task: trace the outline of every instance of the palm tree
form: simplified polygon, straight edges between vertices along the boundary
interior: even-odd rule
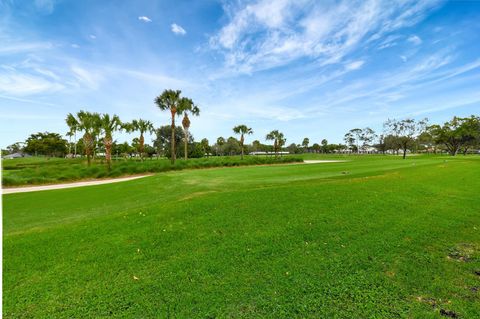
[[[286,140],[284,137],[283,133],[282,133],[277,130],[273,130],[268,134],[266,136],[266,140],[273,140],[274,142],[274,148],[275,156],[277,156],[278,150],[285,144]]]
[[[305,137],[302,142],[302,145],[304,149],[304,153],[306,150],[308,153],[309,138]]]
[[[88,165],[90,166],[91,162],[91,157],[93,152],[95,141],[99,131],[99,125],[100,117],[98,113],[94,113],[88,112],[82,110],[77,113],[76,117],[71,114],[68,114],[66,121],[68,125],[76,131],[85,132],[82,138],[83,142]]]
[[[182,124],[184,131],[184,157],[186,161],[188,158],[188,143],[189,133],[188,131],[191,123],[189,118],[188,113],[195,116],[198,116],[201,110],[195,105],[191,99],[184,97],[180,99],[179,107],[177,111],[179,115],[183,113],[183,117]]]
[[[156,97],[154,102],[160,110],[169,110],[171,114],[171,163],[174,164],[175,162],[175,117],[180,100],[180,96],[181,92],[180,90],[164,90],[162,94]]]
[[[245,125],[238,125],[233,128],[233,132],[236,134],[240,134],[241,135],[240,140],[241,154],[241,158],[243,161],[244,149],[244,135],[248,135],[253,134],[253,130]]]
[[[140,154],[141,159],[143,162],[144,150],[144,133],[150,132],[149,133],[155,132],[154,131],[153,123],[147,120],[140,119],[138,120],[134,120],[128,125],[127,126],[127,131],[133,132],[134,131],[139,131],[140,135],[138,145],[138,150]]]
[[[116,131],[122,129],[122,124],[119,117],[117,115],[113,115],[111,118],[109,114],[103,114],[100,119],[98,123],[100,128],[104,135],[103,141],[105,148],[105,156],[109,171],[111,168],[111,153],[113,141],[112,134]]]
[[[77,125],[78,123],[75,117],[75,116],[70,113],[67,116],[66,120],[66,124],[68,125],[70,130],[69,131],[67,135],[68,137],[69,135],[70,139],[73,133],[74,139],[74,158],[76,158],[77,152],[77,142],[76,133],[78,129],[77,130]]]

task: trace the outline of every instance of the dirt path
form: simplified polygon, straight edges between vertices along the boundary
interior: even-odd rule
[[[133,176],[121,178],[110,179],[106,179],[90,181],[76,182],[60,184],[48,185],[31,186],[27,187],[7,188],[2,188],[2,194],[7,194],[18,193],[39,191],[46,190],[50,190],[70,188],[88,186],[105,184],[114,183],[132,180],[143,178],[148,176],[152,176],[152,174],[147,174],[149,175]]]

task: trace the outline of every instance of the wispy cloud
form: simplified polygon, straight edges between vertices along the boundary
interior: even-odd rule
[[[246,73],[284,65],[302,57],[306,57],[317,60],[324,64],[328,64],[341,62],[345,56],[367,42],[380,39],[382,35],[416,23],[422,19],[426,13],[437,5],[440,1],[391,1],[387,2],[377,1],[345,1],[334,5],[323,2],[285,0],[273,2],[266,0],[262,0],[254,3],[243,3],[239,6],[226,7],[231,18],[229,23],[210,39],[210,47],[224,54],[227,67]],[[383,45],[394,45],[392,41]]]
[[[77,66],[72,66],[71,69],[73,75],[78,82],[79,86],[85,86],[91,89],[98,89],[99,85],[103,78],[99,72],[93,71],[89,71],[81,67]]]
[[[346,70],[355,70],[359,69],[364,65],[365,61],[361,60],[352,62],[346,64]]]
[[[62,89],[65,87],[63,85],[52,80],[47,79],[43,77],[31,74],[19,73],[15,71],[8,71],[0,73],[0,93],[5,94],[10,94],[20,96],[24,96],[42,93],[51,93]]]
[[[175,23],[171,24],[171,30],[174,34],[181,35],[185,35],[187,33],[185,29],[179,25]]]
[[[0,55],[6,55],[20,53],[31,52],[35,52],[52,49],[55,46],[50,42],[4,42],[0,48]]]
[[[36,8],[40,11],[47,14],[51,14],[54,10],[55,2],[54,0],[35,0],[34,3]]]
[[[152,21],[149,17],[145,16],[139,16],[138,18],[139,20],[147,23],[152,22]]]
[[[415,45],[419,45],[423,42],[421,38],[420,37],[416,35],[414,35],[410,36],[407,40],[409,42]]]

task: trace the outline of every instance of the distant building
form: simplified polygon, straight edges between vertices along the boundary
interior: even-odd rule
[[[249,155],[275,155],[275,153],[276,152],[271,152],[257,151],[253,151],[255,152],[250,152]],[[279,155],[287,155],[291,153],[284,151],[280,151],[282,152],[277,152],[276,154]]]
[[[18,153],[14,153],[3,156],[3,159],[11,159],[27,157],[31,157],[31,155],[23,153],[17,152]]]

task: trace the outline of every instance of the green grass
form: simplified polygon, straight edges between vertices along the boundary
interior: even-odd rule
[[[58,183],[88,179],[96,179],[148,173],[152,173],[195,168],[203,168],[274,164],[302,161],[300,157],[296,156],[279,157],[247,156],[242,160],[239,156],[215,157],[195,159],[191,159],[187,161],[180,159],[172,166],[169,159],[148,159],[144,161],[119,159],[112,162],[112,167],[109,171],[103,160],[99,160],[93,161],[91,166],[88,166],[85,159],[71,159],[38,157],[3,160],[2,182],[3,186],[19,186],[39,184],[47,184]]]
[[[3,316],[7,318],[75,318],[79,317],[162,318],[442,318],[441,311],[453,311],[463,318],[476,318],[480,312],[480,277],[474,271],[480,271],[480,157],[453,158],[421,156],[402,159],[395,157],[371,156],[352,157],[350,162],[306,165],[283,165],[172,171],[134,181],[88,187],[7,195],[3,196]]]

